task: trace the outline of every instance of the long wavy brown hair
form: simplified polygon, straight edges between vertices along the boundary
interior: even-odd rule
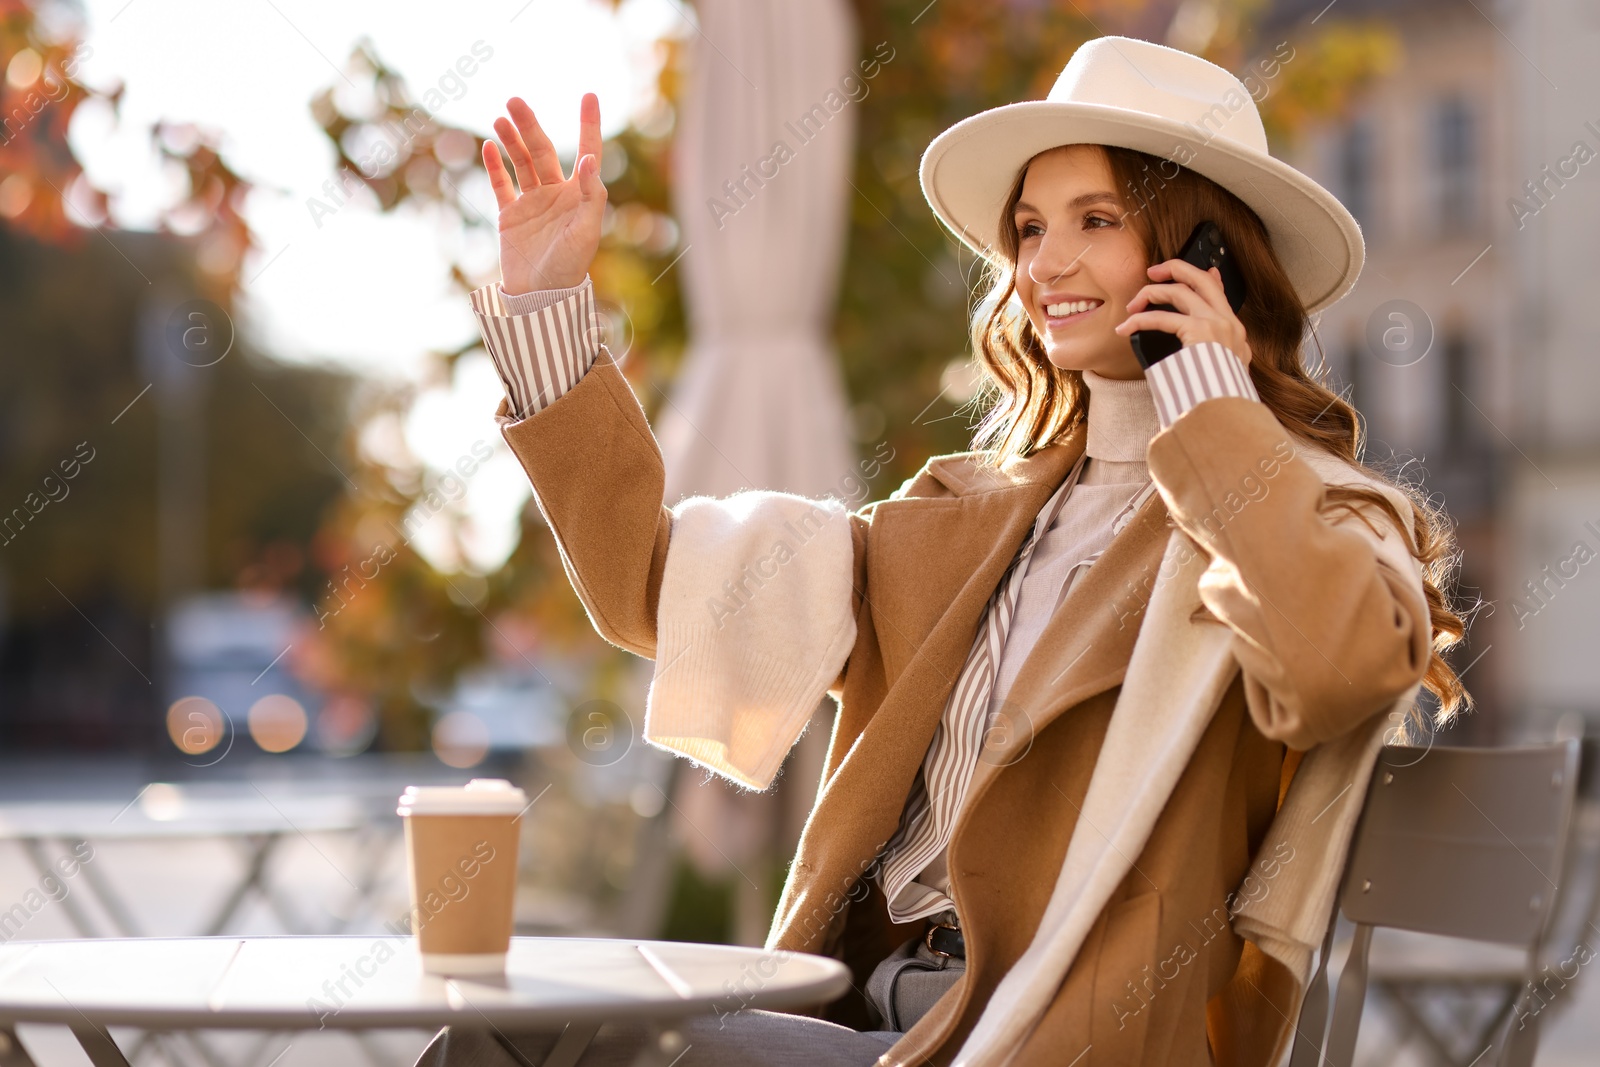
[[[1411,547],[1422,568],[1432,627],[1432,654],[1422,684],[1439,700],[1433,728],[1445,725],[1474,702],[1442,654],[1463,640],[1466,625],[1447,594],[1461,560],[1448,519],[1416,485],[1399,482],[1363,463],[1364,429],[1353,406],[1324,383],[1328,368],[1305,308],[1274,252],[1261,218],[1238,198],[1209,179],[1183,166],[1169,179],[1174,163],[1135,150],[1097,145],[1105,155],[1117,190],[1124,190],[1123,219],[1142,238],[1150,264],[1176,257],[1192,229],[1202,220],[1214,220],[1224,232],[1251,294],[1238,312],[1253,350],[1248,370],[1259,395],[1293,437],[1337,455],[1400,490],[1410,502],[1416,537]],[[1087,418],[1088,392],[1080,371],[1057,368],[1049,360],[1028,316],[1014,304],[1018,241],[1013,219],[1027,166],[1018,175],[999,219],[1000,253],[988,266],[989,288],[971,317],[971,339],[988,379],[977,403],[992,401],[974,431],[973,443],[986,465],[999,466],[1061,439]],[[1407,526],[1387,497],[1369,486],[1329,486],[1323,509],[1344,509],[1377,531],[1360,507],[1379,507],[1402,532]],[[1308,337],[1319,355],[1315,374],[1305,367],[1301,353]]]

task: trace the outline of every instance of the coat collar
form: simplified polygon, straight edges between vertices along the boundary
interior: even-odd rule
[[[998,468],[981,464],[984,453],[973,451],[949,454],[931,458],[926,465],[927,472],[954,496],[967,496],[1007,489],[1046,488],[1046,498],[1060,485],[1073,464],[1084,451],[1087,435],[1087,425],[1080,423],[1059,441],[1036,450],[1026,456],[1014,458]]]
[[[886,671],[892,679],[914,664],[952,686],[966,656],[984,608],[1051,494],[1058,488],[1085,448],[1086,430],[1081,424],[1061,441],[997,468],[980,464],[982,453],[964,452],[931,458],[910,489],[915,495],[887,499],[874,505],[874,536],[889,549],[868,556],[871,608]]]
[[[894,528],[894,541],[941,546],[937,558],[893,554],[875,561],[869,578],[878,639],[891,678],[920,657],[925,666],[952,682],[961,668],[986,604],[1050,496],[1055,492],[1084,451],[1088,431],[1082,423],[1061,440],[998,468],[980,465],[980,452],[957,453],[929,459],[925,469],[950,495],[918,495],[880,502],[873,523]],[[1124,664],[1137,627],[1137,615],[1114,614],[1121,607],[1129,608],[1138,589],[1150,592],[1141,575],[1158,564],[1171,530],[1164,499],[1153,493],[1131,522],[1107,547],[1105,555],[1078,579],[1039,639],[1037,659],[1054,659],[1071,641],[1066,632],[1116,630],[1119,640],[1102,639],[1100,649],[1111,654],[1104,662]],[[1093,670],[1105,657],[1091,656],[1073,676]],[[1014,685],[1010,698],[1018,701],[1036,694]],[[1094,643],[1088,635],[1079,651]],[[1030,682],[1026,673],[1016,683]]]

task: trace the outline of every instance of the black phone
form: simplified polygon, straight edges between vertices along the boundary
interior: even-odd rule
[[[1247,296],[1247,289],[1243,276],[1228,250],[1219,227],[1213,221],[1205,221],[1196,226],[1177,257],[1203,270],[1215,267],[1219,270],[1225,294],[1232,309],[1237,313]],[[1176,335],[1159,330],[1139,330],[1130,337],[1133,351],[1142,368],[1148,369],[1152,364],[1178,351],[1183,345]],[[1147,310],[1175,311],[1174,306],[1152,303]]]

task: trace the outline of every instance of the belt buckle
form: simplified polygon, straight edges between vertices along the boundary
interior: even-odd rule
[[[946,959],[953,958],[953,954],[934,948],[932,941],[935,931],[939,929],[960,930],[958,926],[949,922],[940,922],[929,926],[924,938],[924,942],[929,951]]]

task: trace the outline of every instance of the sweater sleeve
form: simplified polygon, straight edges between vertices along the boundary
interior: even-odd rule
[[[685,756],[749,789],[767,789],[822,697],[840,675],[856,639],[852,515],[840,501],[748,489],[727,497],[691,497],[674,506],[670,543],[660,590],[655,671],[648,694],[644,740]]]
[[[600,337],[591,281],[587,276],[580,285],[567,289],[534,291],[526,294],[506,294],[498,282],[471,292],[469,297],[483,340],[506,390],[509,406],[501,424],[533,415],[570,390],[587,372],[598,354]]]
[[[1361,506],[1360,512],[1327,503],[1324,480],[1265,403],[1241,396],[1224,395],[1196,401],[1153,437],[1148,452],[1149,469],[1174,521],[1210,558],[1199,588],[1204,607],[1234,631],[1233,649],[1242,668],[1252,717],[1263,734],[1299,750],[1339,736],[1389,705],[1423,677],[1430,661],[1432,629],[1419,566],[1410,552],[1409,534],[1377,507]],[[1348,482],[1362,483],[1354,469]]]

